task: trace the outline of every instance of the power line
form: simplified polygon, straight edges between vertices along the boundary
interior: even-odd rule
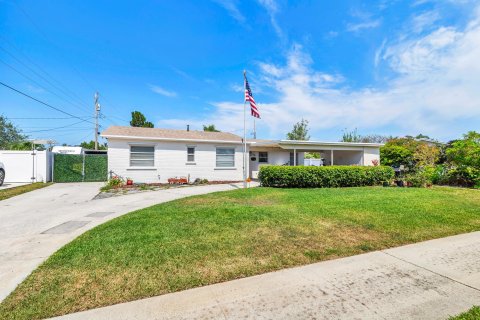
[[[0,50],[4,51],[6,53],[16,61],[26,68],[27,69],[46,82],[54,88],[59,91],[66,96],[67,96],[72,99],[78,99],[80,98],[72,96],[69,92],[66,91],[66,90],[55,84],[53,82],[46,78],[35,70],[19,59],[14,55],[8,51],[4,48],[0,46]],[[78,101],[80,102],[79,106],[83,104],[84,104],[84,102],[80,100]]]
[[[10,120],[60,120],[75,119],[75,117],[12,117],[6,117]],[[88,117],[79,117],[82,118],[86,119],[89,118],[95,118],[90,116]]]
[[[19,3],[15,2],[13,2],[14,4],[27,19],[42,38],[58,49],[61,49],[58,45],[49,39],[46,34],[42,32],[42,31],[27,12],[22,7]],[[96,88],[92,85],[74,65],[70,64],[71,69],[94,91],[97,91],[97,88]],[[115,124],[115,122],[111,120],[108,116],[104,115],[106,119],[112,123],[113,124]],[[103,97],[103,98],[107,103],[107,105],[109,101]],[[114,107],[113,104],[109,104],[113,107]],[[122,119],[122,121],[129,122],[127,121]]]
[[[55,82],[60,86],[77,98],[79,102],[83,104],[88,105],[84,100],[73,91],[68,88],[61,82],[56,79],[44,69],[39,65],[36,63],[25,53],[12,42],[5,37],[1,35],[0,36],[0,37],[4,39],[9,45],[19,53],[27,60],[38,69]]]
[[[60,109],[42,101],[27,94],[8,85],[0,81],[0,85],[1,85],[24,96],[29,98],[35,101],[52,109],[72,117],[83,121],[80,122],[88,122],[92,124],[94,124],[93,122],[83,119],[80,117],[67,112]]]
[[[2,63],[25,78],[48,92],[52,94],[58,98],[66,102],[79,109],[83,109],[82,108],[68,100],[51,91],[35,80],[28,76],[23,73],[14,67],[10,65],[4,61],[0,59],[1,64]]]

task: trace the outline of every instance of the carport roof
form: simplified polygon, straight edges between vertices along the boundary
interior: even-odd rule
[[[286,140],[270,140],[256,139],[252,139],[248,141],[251,142],[253,147],[277,147],[285,149],[290,149],[306,147],[316,147],[320,148],[339,147],[369,147],[378,148],[384,145],[380,143],[372,143],[350,142],[334,142],[318,141]]]

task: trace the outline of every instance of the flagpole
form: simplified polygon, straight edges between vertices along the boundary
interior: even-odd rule
[[[247,145],[246,140],[246,100],[245,96],[246,84],[245,80],[246,78],[246,70],[244,70],[244,104],[243,108],[244,124],[244,132],[243,143],[244,141],[243,148],[243,187],[246,188],[247,186],[247,175],[246,171],[247,171],[246,146]]]

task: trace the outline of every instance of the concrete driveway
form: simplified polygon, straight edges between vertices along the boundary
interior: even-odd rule
[[[41,263],[58,249],[86,231],[106,221],[129,212],[156,204],[188,196],[236,189],[239,185],[213,185],[177,188],[156,191],[152,191],[104,199],[92,200],[103,183],[68,183],[64,184],[54,184],[48,187],[20,195],[0,202],[0,302]]]
[[[443,320],[480,304],[480,232],[476,232],[351,257],[318,263],[247,278],[116,305],[59,317],[64,320],[126,320],[193,319],[378,319],[417,319],[421,320],[436,319]]]

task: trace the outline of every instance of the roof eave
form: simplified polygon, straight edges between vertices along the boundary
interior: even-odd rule
[[[292,140],[281,140],[277,142],[280,145],[317,145],[338,146],[344,146],[365,147],[381,147],[385,145],[381,143],[373,143],[351,142],[332,142],[314,141]]]
[[[115,138],[125,140],[123,139],[128,140],[128,139],[133,140],[168,141],[172,141],[193,142],[197,142],[218,143],[241,144],[243,144],[243,141],[225,140],[206,139],[180,138],[167,138],[157,137],[137,136],[119,135],[101,134],[101,137],[106,138]],[[251,144],[249,143],[247,139],[247,144]]]

